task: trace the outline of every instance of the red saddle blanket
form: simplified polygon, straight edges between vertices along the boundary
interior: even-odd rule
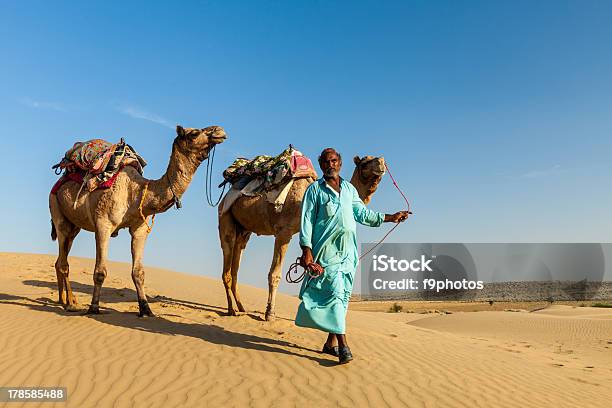
[[[58,175],[63,170],[64,174],[51,191],[55,193],[59,187],[68,181],[75,181],[81,183],[82,187],[91,192],[99,188],[106,188],[111,187],[118,173],[124,166],[129,165],[133,167],[142,175],[146,161],[129,145],[121,138],[120,142],[115,144],[99,139],[94,139],[84,142],[76,142],[72,148],[68,150],[60,162],[52,167]]]
[[[54,185],[51,190],[51,194],[56,194],[60,187],[66,183],[70,181],[76,182],[80,185],[83,183],[85,174],[84,172],[72,172],[68,173],[65,173]],[[97,186],[97,189],[107,189],[111,187],[116,179],[120,171],[119,171],[110,178]]]

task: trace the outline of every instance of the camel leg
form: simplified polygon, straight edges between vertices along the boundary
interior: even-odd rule
[[[91,304],[88,310],[87,314],[99,314],[99,303],[101,288],[107,274],[107,270],[106,263],[107,259],[108,245],[111,233],[114,231],[114,228],[108,228],[98,225],[95,232],[96,248],[96,261],[93,278],[94,282],[94,287]]]
[[[73,224],[64,217],[59,208],[56,197],[52,196],[50,199],[50,209],[52,220],[52,227],[56,235],[51,237],[57,239],[59,248],[58,255],[55,265],[56,274],[58,286],[58,301],[66,310],[71,311],[77,310],[77,304],[75,296],[73,295],[69,279],[69,270],[68,257],[72,244],[80,229]]]
[[[56,273],[58,290],[58,303],[64,307],[67,303],[64,294],[64,281],[63,274],[59,268],[59,256],[55,264]]]
[[[69,270],[68,255],[75,237],[81,229],[79,229],[73,226],[72,230],[66,231],[56,228],[59,250],[58,258],[55,263],[55,267],[58,284],[59,298],[59,303],[63,305],[67,311],[75,311],[77,303],[75,296],[73,295],[69,279]]]
[[[232,282],[232,275],[231,270],[236,237],[236,225],[231,214],[227,212],[219,217],[219,233],[223,256],[223,262],[222,279],[226,293],[228,309],[228,315],[236,316],[236,311],[233,306],[232,294],[231,290]]]
[[[245,312],[245,309],[242,304],[240,298],[237,287],[237,277],[241,259],[243,253],[247,243],[250,237],[251,233],[247,231],[237,231],[232,253],[231,278],[231,290],[237,305],[238,311]]]
[[[291,239],[291,235],[288,236],[280,235],[275,237],[274,254],[268,277],[269,290],[269,294],[265,318],[268,321],[273,321],[275,318],[275,305],[276,293],[281,275],[281,268],[283,264],[285,254]]]
[[[76,298],[73,294],[69,278],[69,269],[68,256],[73,242],[80,229],[73,226],[73,227],[69,232],[57,230],[59,249],[59,254],[55,264],[56,274],[58,281],[59,297],[59,301],[67,311],[78,311]],[[64,297],[64,291],[65,290],[66,294]]]
[[[132,237],[131,245],[132,257],[132,279],[135,285],[137,294],[139,309],[139,317],[149,316],[150,317],[154,316],[150,308],[146,297],[144,285],[144,269],[142,263],[144,248],[148,234],[146,224],[142,224],[135,228],[130,228],[130,233]]]

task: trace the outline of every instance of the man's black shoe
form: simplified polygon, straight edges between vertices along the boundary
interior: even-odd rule
[[[325,354],[328,354],[337,357],[339,356],[339,351],[338,346],[329,346],[326,344],[325,343],[321,352]]]
[[[341,364],[345,364],[353,360],[353,356],[348,346],[344,346],[346,347],[340,347],[338,351],[339,351],[339,363]]]

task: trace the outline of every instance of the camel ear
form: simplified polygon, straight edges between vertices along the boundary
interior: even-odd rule
[[[183,127],[179,125],[177,125],[176,130],[177,134],[179,137],[183,137],[185,136],[185,132]]]
[[[357,166],[361,161],[361,158],[359,156],[355,156],[354,158],[354,162]]]

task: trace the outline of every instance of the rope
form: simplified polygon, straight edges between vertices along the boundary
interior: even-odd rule
[[[367,251],[361,255],[359,256],[358,260],[361,261],[361,259],[371,252],[381,244],[399,225],[399,223],[395,223],[397,224],[391,228],[374,246]]]
[[[399,187],[389,168],[385,162],[385,167],[391,179],[393,184],[399,192],[404,199],[406,203],[408,213],[412,215],[410,203],[405,195]],[[391,228],[374,246],[360,256],[359,259],[360,260],[376,248],[398,227],[400,223],[396,223],[396,225]]]
[[[214,145],[211,150],[207,159],[207,163],[205,181],[205,193],[207,202],[212,208],[218,205],[222,198],[226,188],[226,184],[224,184],[220,194],[216,202],[213,199],[211,189],[212,191],[212,173],[214,162],[214,158],[216,149],[216,145]]]
[[[411,212],[411,207],[409,201],[405,195],[399,187],[389,168],[387,164],[385,162],[385,167],[388,173],[392,180],[393,184],[405,200],[407,206],[407,210],[410,214]]]
[[[146,183],[144,187],[143,193],[141,199],[139,206],[139,212],[141,217],[143,221],[147,227],[147,233],[151,233],[152,229],[154,225],[155,214],[153,214],[150,227],[149,225],[146,218],[143,213],[143,205],[148,189],[148,184],[150,183]]]
[[[75,200],[73,204],[73,210],[76,210],[79,197],[84,187],[89,179],[89,177],[88,177],[90,173],[87,173],[84,177],[80,187],[75,198]]]
[[[298,257],[295,262],[291,264],[285,276],[287,283],[298,283],[302,281],[307,274],[311,278],[315,278],[320,276],[312,273],[310,267],[304,268],[303,272],[300,275],[299,273],[297,268],[301,266],[300,257]],[[295,279],[291,275],[297,273],[299,274]]]
[[[301,266],[300,261],[300,257],[298,257],[295,262],[290,265],[289,269],[286,274],[286,281],[289,283],[298,283],[302,281],[307,273],[312,279],[319,276],[311,274],[307,267],[297,278],[293,279],[291,276],[292,273],[298,273],[297,270],[298,266]],[[385,162],[385,167],[391,179],[393,184],[399,192],[406,202],[408,214],[412,214],[411,207],[409,202],[406,196],[399,187],[389,168]],[[381,244],[401,223],[398,222],[371,248],[360,256],[358,259],[359,261],[364,257],[371,252]]]

